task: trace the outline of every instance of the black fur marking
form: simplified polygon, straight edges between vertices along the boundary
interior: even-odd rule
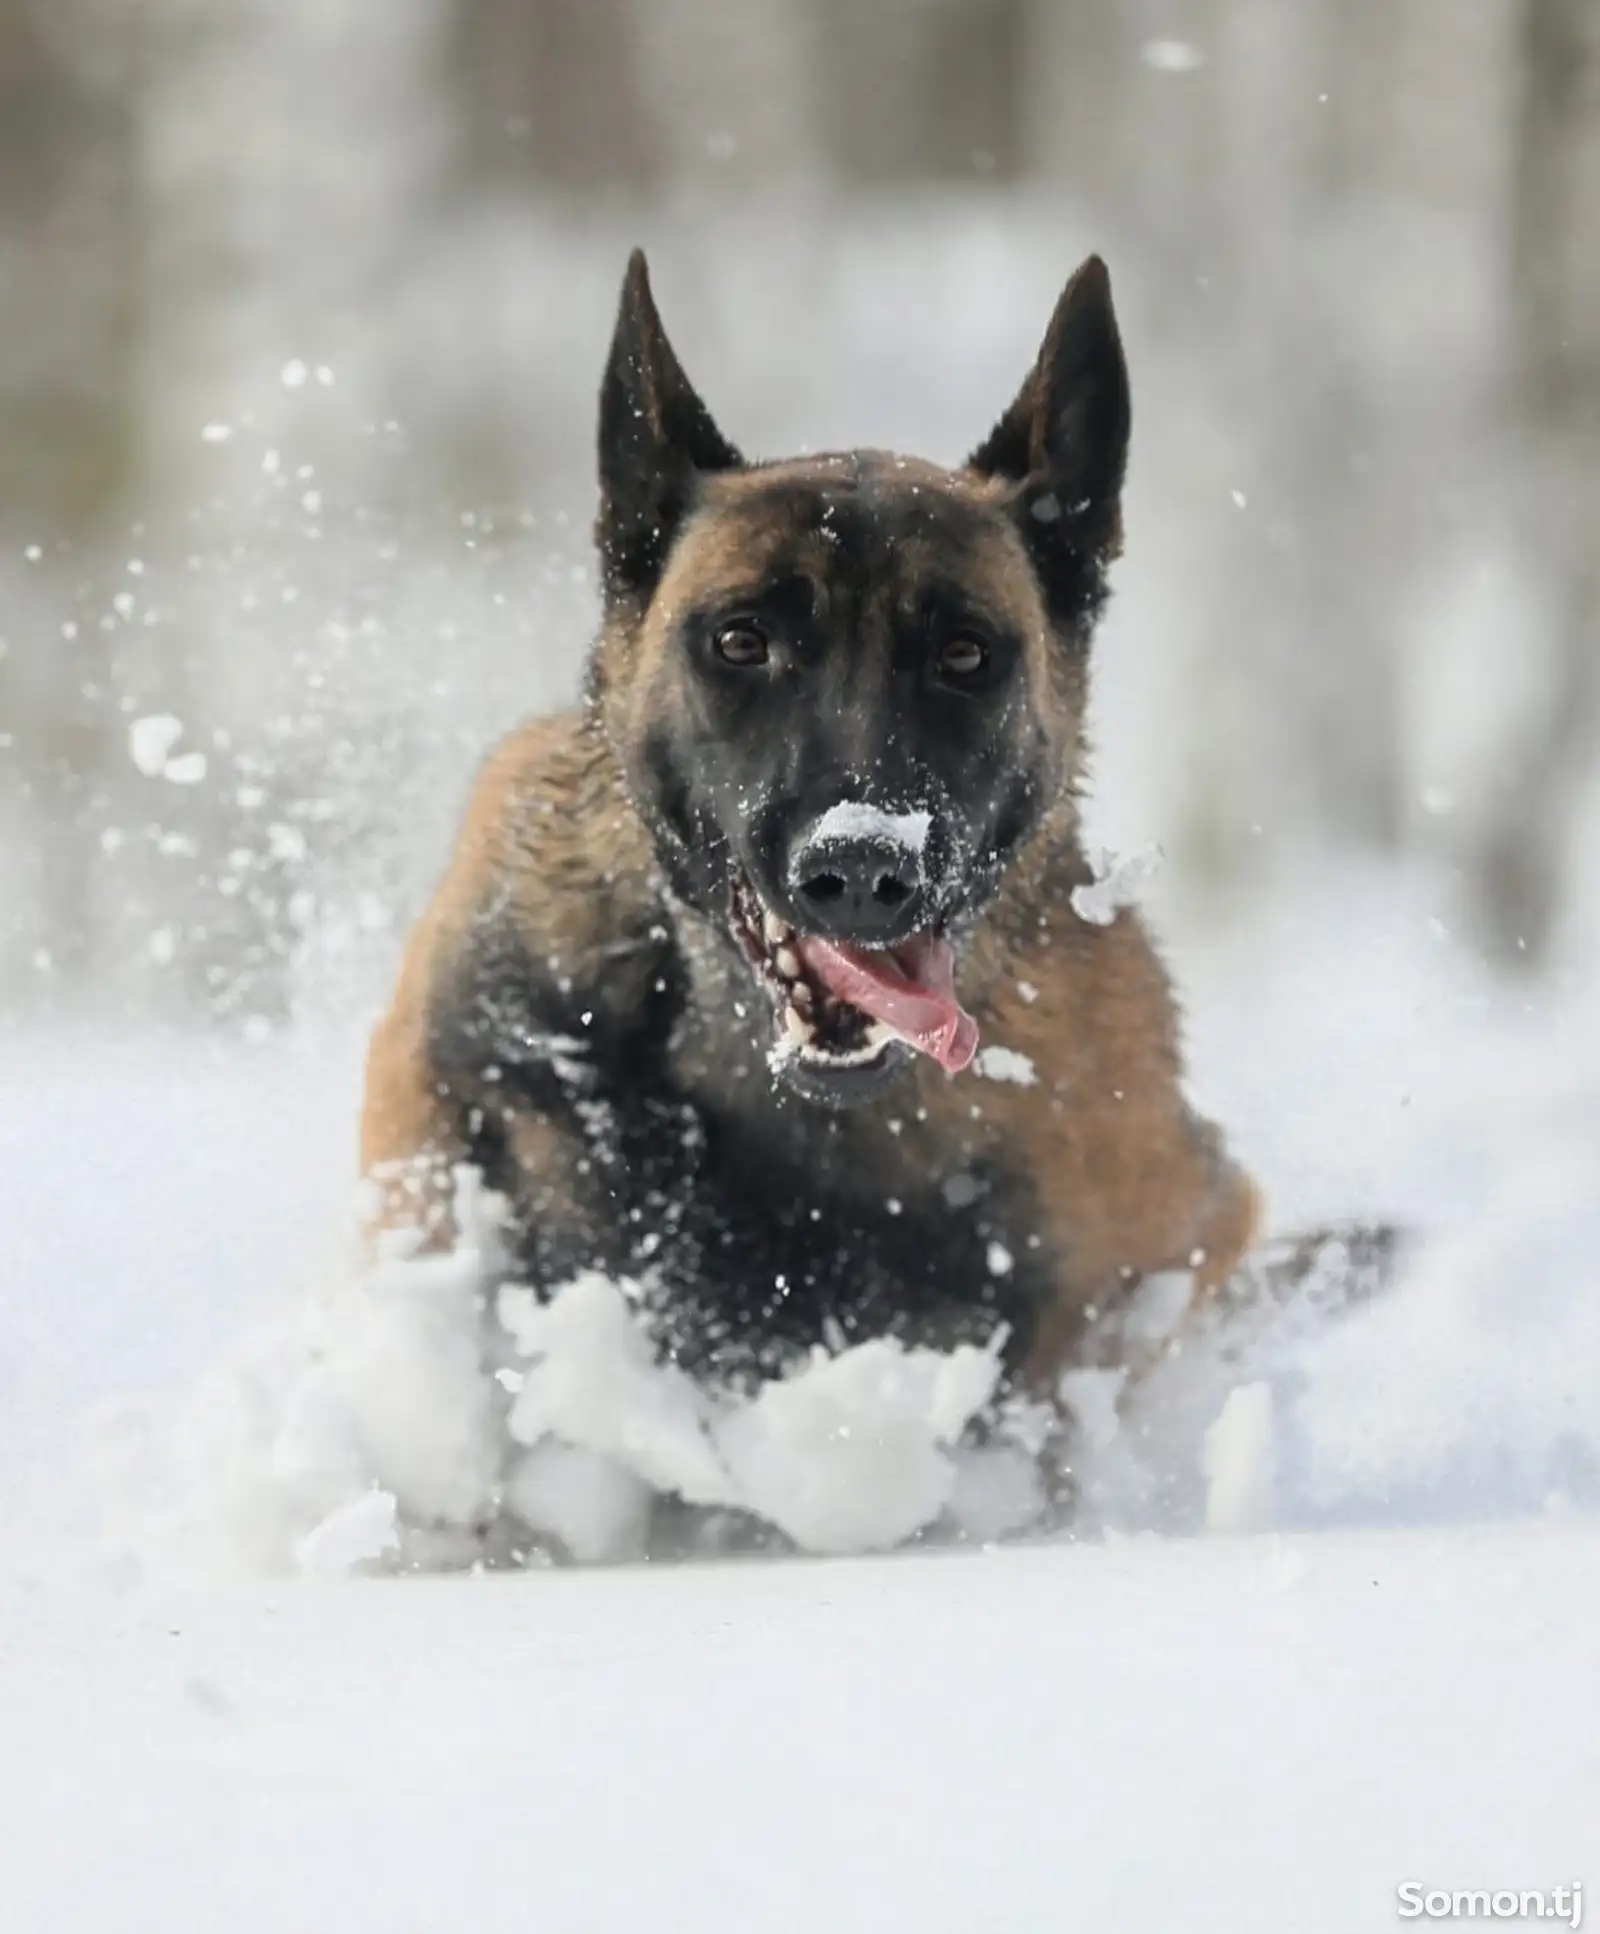
[[[953,1209],[932,1184],[914,1199],[867,1204],[815,1182],[804,1164],[753,1136],[748,1119],[694,1104],[666,1089],[646,1089],[634,1078],[623,1093],[606,1087],[615,1139],[604,1167],[614,1225],[605,1241],[584,1253],[567,1232],[527,1226],[519,1231],[521,1265],[537,1288],[554,1288],[577,1267],[594,1266],[638,1279],[661,1352],[693,1373],[734,1381],[782,1370],[818,1343],[859,1341],[885,1335],[946,1348],[961,1340],[983,1344],[1007,1325],[1006,1362],[1019,1361],[1032,1334],[1032,1311],[1047,1293],[1046,1274],[1021,1260],[1002,1278],[990,1269],[991,1243],[1004,1243],[1003,1191],[986,1177],[974,1202]]]
[[[599,468],[602,496],[596,531],[607,597],[614,600],[647,593],[658,577],[677,530],[694,499],[697,475],[739,466],[740,454],[722,435],[676,358],[655,305],[642,252],[634,251],[625,278],[612,346],[601,388],[599,412]]]
[[[969,909],[997,876],[990,854],[1008,852],[1026,832],[1023,816],[1044,809],[1057,774],[1031,770],[1043,748],[1022,671],[1026,655],[1013,617],[988,609],[959,576],[960,558],[993,530],[994,511],[912,485],[890,459],[855,456],[837,463],[837,482],[774,477],[758,496],[762,521],[796,531],[794,548],[767,558],[763,576],[681,615],[676,643],[686,700],[643,737],[634,778],[641,808],[675,851],[663,853],[676,892],[709,919],[721,917],[736,869],[750,876],[765,903],[797,927],[808,923],[790,891],[792,853],[820,814],[843,799],[869,800],[891,810],[922,808],[931,814],[926,870],[938,884],[934,915],[959,902]],[[716,657],[717,626],[735,618],[758,623],[770,651],[758,666],[731,668]],[[962,635],[980,638],[988,654],[982,676],[957,686],[940,670],[942,648]],[[937,568],[907,564],[909,539],[932,535]],[[829,540],[819,572],[814,541],[819,530]]]
[[[885,1334],[946,1348],[959,1341],[984,1343],[1007,1324],[1006,1361],[1016,1362],[1032,1336],[1031,1312],[1048,1290],[1042,1270],[1034,1282],[1024,1261],[1002,1277],[990,1270],[990,1245],[1004,1239],[996,1219],[998,1191],[990,1186],[969,1207],[952,1208],[932,1184],[912,1200],[867,1205],[811,1183],[804,1169],[753,1143],[744,1121],[701,1114],[702,1136],[670,1199],[681,1208],[667,1234],[642,1257],[656,1329],[665,1351],[693,1372],[733,1378],[780,1369],[820,1341],[852,1343]]]
[[[986,1342],[1005,1324],[1007,1364],[1021,1360],[1050,1280],[1028,1247],[1032,1210],[1004,1176],[967,1174],[948,1194],[939,1176],[902,1200],[868,1199],[821,1178],[806,1153],[827,1125],[798,1132],[775,1097],[763,1120],[682,1090],[670,1072],[669,1046],[684,996],[684,971],[672,948],[651,962],[650,997],[624,1017],[602,1005],[593,989],[568,988],[529,961],[509,928],[484,931],[470,967],[435,998],[433,1063],[471,1113],[473,1160],[513,1205],[512,1239],[519,1276],[539,1291],[550,1291],[586,1267],[638,1279],[661,1352],[694,1373],[736,1381],[781,1369],[817,1344],[893,1335],[909,1343]],[[536,1111],[566,1135],[602,1205],[597,1218],[537,1213],[511,1157],[505,1125],[520,1108]],[[996,1243],[1014,1260],[1004,1275],[990,1267]]]
[[[1054,615],[1071,635],[1083,636],[1106,598],[1104,566],[1120,547],[1121,501],[1131,424],[1131,402],[1127,372],[1104,264],[1092,256],[1069,281],[1053,316],[1036,363],[1010,407],[969,462],[978,473],[1008,479],[1017,486],[1013,511]]]

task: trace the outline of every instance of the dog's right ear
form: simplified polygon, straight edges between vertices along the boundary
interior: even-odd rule
[[[739,451],[724,438],[684,372],[668,340],[651,292],[645,255],[637,248],[630,257],[599,402],[599,469],[601,500],[596,529],[607,601],[649,593],[658,578],[677,529],[691,503],[698,475],[740,465]]]
[[[1014,401],[968,463],[971,470],[1013,484],[1021,527],[1052,603],[1065,615],[1094,606],[1103,594],[1103,568],[1121,549],[1121,498],[1130,432],[1129,382],[1105,264],[1091,255],[1072,276],[1058,301],[1037,360]]]

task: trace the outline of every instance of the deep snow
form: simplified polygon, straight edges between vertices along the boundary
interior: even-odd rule
[[[1293,945],[1266,933],[1178,964],[1191,998],[1196,1089],[1265,1178],[1282,1226],[1335,1210],[1398,1213],[1438,1233],[1396,1295],[1337,1326],[1290,1323],[1211,1437],[1221,1388],[1180,1365],[1121,1428],[1103,1381],[1074,1393],[1095,1453],[1082,1542],[846,1559],[636,1566],[397,1581],[329,1577],[384,1549],[394,1521],[363,1471],[282,1518],[285,1479],[329,1476],[328,1447],[263,1490],[258,1446],[282,1440],[281,1383],[239,1380],[239,1338],[263,1324],[281,1346],[326,1288],[345,1222],[355,1043],[288,1042],[220,1058],[182,1042],[9,1041],[0,1068],[0,1465],[0,1890],[8,1923],[33,1930],[294,1930],[1116,1927],[1349,1930],[1395,1924],[1397,1886],[1599,1886],[1600,1757],[1592,1744],[1600,1527],[1592,1513],[1600,1432],[1598,1031],[1580,1002],[1521,1012],[1396,918],[1354,933],[1339,900],[1303,908]],[[192,1542],[309,1574],[195,1589],[154,1566],[176,1506]],[[586,1465],[585,1522],[625,1521],[638,1500]],[[559,1510],[576,1494],[552,1450],[521,1481]],[[421,1482],[449,1482],[456,1454],[400,1431]],[[72,1474],[86,1456],[118,1510],[108,1537]],[[168,1424],[188,1403],[190,1460],[175,1491]],[[1213,1521],[1250,1534],[1193,1536],[1209,1488]]]

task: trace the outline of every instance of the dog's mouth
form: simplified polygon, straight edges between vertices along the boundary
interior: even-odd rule
[[[898,1042],[933,1059],[950,1074],[966,1068],[976,1049],[979,1028],[956,994],[954,956],[948,940],[933,931],[913,934],[892,948],[871,949],[802,932],[767,907],[742,872],[733,883],[730,928],[745,958],[774,1001],[780,1054],[819,1070],[865,1069],[886,1060]]]

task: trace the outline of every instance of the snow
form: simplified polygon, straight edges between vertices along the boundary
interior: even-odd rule
[[[907,1349],[887,1338],[827,1351],[747,1393],[706,1388],[657,1358],[637,1314],[642,1288],[584,1273],[539,1304],[527,1290],[499,1283],[494,1204],[464,1172],[455,1210],[466,1236],[451,1255],[396,1255],[343,1282],[332,1281],[259,1331],[234,1361],[208,1376],[170,1445],[148,1447],[137,1484],[120,1486],[121,1531],[134,1550],[186,1568],[224,1574],[350,1569],[391,1549],[402,1566],[471,1563],[485,1548],[525,1550],[542,1539],[589,1563],[642,1556],[656,1496],[765,1523],[808,1552],[890,1549],[942,1518],[962,1488],[962,1529],[988,1535],[980,1513],[987,1480],[975,1467],[1014,1448],[956,1450],[968,1421],[989,1400],[999,1371],[993,1351]],[[998,1529],[1017,1522],[1017,1484],[1001,1482]]]
[[[173,715],[163,713],[142,716],[132,721],[128,729],[129,755],[137,770],[148,777],[161,778],[180,786],[196,785],[205,778],[208,768],[207,755],[197,751],[174,755],[174,748],[182,738],[185,728],[182,721]],[[121,594],[112,602],[124,619],[131,616],[133,605],[127,594]]]
[[[197,784],[205,778],[209,763],[204,753],[192,752],[169,759],[162,770],[162,776],[171,783],[184,786]]]
[[[1024,1086],[1036,1085],[1037,1079],[1035,1065],[1029,1057],[1015,1050],[996,1045],[981,1049],[975,1057],[973,1065],[976,1072],[984,1078]]]
[[[1159,1925],[1338,1934],[1395,1920],[1398,1885],[1548,1887],[1591,1876],[1600,1772],[1584,1723],[1600,1594],[1600,1282],[1600,1013],[1591,997],[1500,997],[1417,920],[1362,925],[1348,880],[1298,908],[1291,932],[1239,931],[1236,946],[1179,959],[1198,1102],[1225,1119],[1287,1229],[1329,1212],[1396,1214],[1428,1234],[1398,1289],[1334,1321],[1302,1309],[1264,1336],[1227,1319],[1168,1353],[1185,1278],[1155,1281],[1124,1331],[1144,1354],[1137,1374],[1081,1369],[1062,1392],[1081,1429],[1079,1537],[995,1548],[1038,1504],[1022,1437],[981,1458],[953,1443],[988,1365],[857,1345],[739,1401],[682,1386],[639,1347],[628,1286],[583,1278],[551,1306],[489,1293],[497,1279],[492,1203],[477,1197],[458,1256],[391,1255],[358,1280],[342,1262],[360,1042],[291,1036],[219,1056],[183,1040],[6,1040],[0,1066],[0,1796],[7,1923],[109,1934],[190,1927],[701,1929]],[[652,1492],[718,1497],[817,1548],[891,1544],[932,1516],[940,1546],[853,1558],[638,1562]],[[491,1500],[600,1565],[389,1578],[397,1556],[433,1571],[471,1561],[464,1523]]]
[[[299,1584],[191,1594],[129,1581],[0,1587],[0,1779],[7,1829],[1,1864],[11,1925],[113,1934],[226,1927],[236,1934],[316,1929],[746,1933],[1125,1926],[1333,1934],[1392,1925],[1399,1883],[1552,1885],[1592,1872],[1600,1776],[1576,1691],[1592,1682],[1600,1540],[1591,1524],[1164,1541],[810,1564],[729,1564],[392,1583]]]
[[[1121,857],[1102,849],[1089,855],[1093,878],[1092,884],[1075,888],[1070,896],[1073,909],[1085,922],[1099,926],[1110,925],[1119,908],[1138,905],[1144,890],[1159,870],[1162,857],[1159,848],[1149,848]]]
[[[385,1491],[371,1490],[331,1511],[297,1545],[295,1555],[301,1572],[333,1577],[380,1560],[400,1546],[396,1517],[396,1499]]]
[[[184,729],[181,720],[169,714],[153,714],[136,718],[128,729],[129,754],[136,768],[146,776],[156,777],[162,774],[173,748],[181,737]]]
[[[1300,1415],[1318,1447],[1318,1484],[1336,1494],[1439,1489],[1465,1458],[1507,1501],[1536,1502],[1567,1473],[1594,1495],[1600,1468],[1600,1119],[1575,1115],[1510,1147],[1471,1225],[1441,1233],[1409,1273],[1406,1296],[1376,1305],[1321,1340],[1300,1398]],[[1470,1418],[1470,1446],[1463,1446],[1463,1413]]]
[[[799,1376],[767,1382],[753,1401],[735,1411],[719,1431],[719,1442],[742,1501],[809,1551],[845,1552],[889,1548],[934,1522],[956,1493],[956,1466],[949,1449],[991,1394],[999,1370],[994,1356],[969,1346],[944,1354],[877,1340],[829,1356],[820,1352]]]
[[[1206,1526],[1213,1532],[1241,1532],[1270,1526],[1273,1519],[1274,1437],[1273,1393],[1269,1383],[1244,1383],[1230,1392],[1217,1419],[1205,1432],[1203,1461],[1206,1484]]]
[[[646,1552],[653,1493],[647,1481],[610,1456],[545,1436],[512,1465],[505,1482],[506,1507],[531,1531],[554,1540],[577,1562],[588,1564],[638,1557]]]
[[[835,804],[822,814],[808,837],[808,845],[864,839],[878,840],[912,854],[920,855],[925,849],[932,822],[931,813],[926,810],[892,812],[859,801],[844,801]]]

